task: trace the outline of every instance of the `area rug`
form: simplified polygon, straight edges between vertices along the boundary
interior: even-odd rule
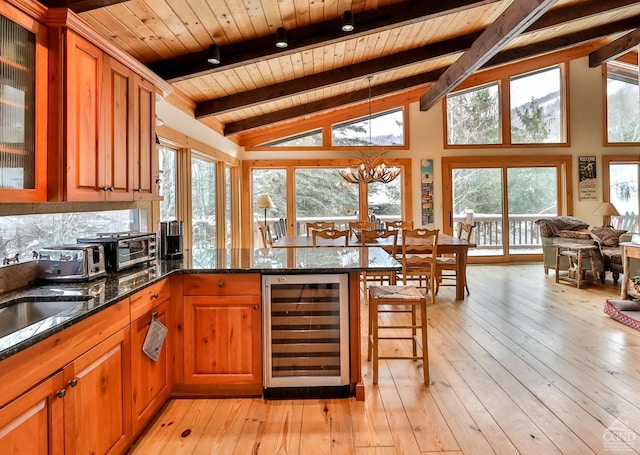
[[[640,301],[636,300],[625,300],[605,299],[604,312],[616,320],[637,330],[640,330]]]

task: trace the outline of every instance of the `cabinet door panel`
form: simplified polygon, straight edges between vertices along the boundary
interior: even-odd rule
[[[2,453],[13,454],[25,453],[30,455],[63,454],[62,411],[63,401],[55,395],[62,389],[62,374],[60,373],[48,379],[0,409],[0,445]]]
[[[67,200],[104,200],[104,194],[97,189],[105,187],[103,166],[104,158],[98,142],[98,133],[100,129],[100,102],[103,54],[100,49],[68,30],[67,35],[67,84],[70,89],[66,91],[67,102],[66,121],[67,159]]]
[[[105,194],[107,200],[131,200],[132,166],[133,124],[134,120],[133,109],[133,73],[129,68],[110,57],[105,56],[104,71],[104,94],[102,132],[102,146],[104,150],[104,164],[105,182],[108,190]]]
[[[185,382],[195,384],[261,383],[261,325],[260,296],[195,296],[184,298],[185,320],[185,359]]]
[[[158,163],[158,155],[155,144],[155,89],[153,85],[139,76],[135,76],[135,100],[134,105],[137,110],[134,116],[135,125],[134,138],[134,200],[150,200],[157,199],[157,180],[159,176]]]
[[[131,358],[133,426],[134,433],[141,429],[163,403],[170,390],[169,362],[171,335],[167,335],[158,360],[154,361],[142,352],[142,348],[154,313],[158,321],[169,328],[168,318],[169,303],[165,302],[132,323],[131,332]]]
[[[65,454],[81,454],[98,453],[103,454],[120,453],[126,446],[131,434],[130,425],[130,400],[127,392],[129,383],[127,378],[129,374],[128,341],[128,328],[115,334],[77,359],[64,370],[64,379],[69,386],[64,401],[65,431]]]

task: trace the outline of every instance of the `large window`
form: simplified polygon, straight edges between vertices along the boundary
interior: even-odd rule
[[[217,249],[217,213],[216,190],[216,163],[205,156],[194,152],[191,159],[191,176],[192,230],[192,247],[194,258],[199,250]]]
[[[317,147],[322,146],[323,140],[322,129],[317,129],[312,131],[302,133],[268,142],[260,145],[262,147],[278,147],[313,146]]]
[[[120,210],[89,212],[57,213],[11,216],[0,217],[0,263],[9,258],[14,259],[17,253],[20,262],[33,258],[41,248],[51,246],[77,243],[77,237],[94,237],[97,233],[112,232],[137,231],[144,232],[148,230],[146,223],[146,215],[142,210],[134,209],[132,210]]]
[[[511,143],[516,144],[558,143],[562,142],[563,128],[561,97],[561,74],[559,66],[511,78],[510,85]]]
[[[160,202],[160,221],[177,220],[177,150],[168,147],[160,146],[158,151],[159,155],[160,184],[159,191],[162,198]]]
[[[405,144],[404,135],[404,117],[402,108],[378,113],[362,118],[346,121],[338,124],[332,125],[332,136],[331,138],[332,146],[361,146],[365,145],[396,146],[401,146]]]
[[[474,88],[447,96],[447,131],[448,143],[452,145],[475,144],[501,144],[500,115],[500,109],[498,83],[482,87]]]
[[[606,64],[606,71],[607,77],[606,84],[607,100],[606,104],[607,122],[607,143],[640,143],[640,97],[638,65],[614,60]]]
[[[502,79],[482,86],[470,88],[447,95],[445,104],[447,128],[446,144],[450,146],[489,145],[520,145],[565,143],[567,135],[566,130],[563,66],[557,65],[545,69],[509,76],[505,75]],[[509,108],[509,117],[504,119],[501,113],[507,111],[502,107],[506,104]]]

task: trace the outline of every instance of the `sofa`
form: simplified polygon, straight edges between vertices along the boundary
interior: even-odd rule
[[[591,227],[583,221],[573,217],[565,216],[556,216],[536,220],[535,222],[539,227],[542,241],[544,270],[547,275],[550,268],[555,270],[555,263],[556,245],[566,243],[575,243],[594,244],[598,247],[594,254],[596,268],[600,282],[605,283],[606,272],[611,272],[614,284],[618,283],[619,278],[623,271],[622,250],[618,243],[631,240],[631,234],[623,230],[618,230],[608,227]],[[560,257],[560,269],[567,269],[569,266],[567,257]],[[583,270],[592,270],[588,258],[582,265]]]

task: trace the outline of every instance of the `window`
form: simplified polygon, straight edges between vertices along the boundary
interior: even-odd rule
[[[301,230],[305,230],[305,223],[312,221],[331,221],[345,225],[350,221],[358,221],[359,199],[358,185],[346,183],[335,168],[300,168],[295,170],[295,184],[296,220]]]
[[[231,167],[225,166],[224,170],[225,186],[225,248],[232,248],[232,228],[233,224],[232,209],[233,204],[232,203],[233,194],[232,187],[232,171]]]
[[[177,220],[177,183],[176,179],[177,173],[177,150],[168,147],[160,146],[158,151],[159,155],[160,184],[159,193],[162,198],[160,202],[160,221]]]
[[[638,65],[614,60],[606,63],[606,88],[607,98],[606,102],[607,138],[607,143],[635,143],[640,142],[640,91],[638,83]]]
[[[193,152],[191,159],[191,174],[192,226],[192,249],[195,258],[199,250],[208,250],[217,248],[217,230],[216,177],[216,163],[212,161],[206,156]]]
[[[405,144],[404,135],[404,111],[401,107],[393,110],[377,113],[369,116],[332,125],[332,146],[361,146],[365,145],[396,146],[401,146]],[[371,131],[368,129],[371,123]]]
[[[21,262],[32,258],[41,248],[50,246],[76,243],[77,238],[84,237],[92,237],[101,232],[147,231],[146,214],[143,210],[133,209],[131,210],[121,210],[90,212],[60,213],[11,216],[0,217],[0,261],[6,258],[13,258],[17,253]]]
[[[321,147],[323,142],[322,129],[317,129],[312,131],[302,133],[262,144],[259,146],[266,147],[279,147],[302,146],[314,146]]]
[[[621,215],[629,214],[640,215],[640,197],[639,193],[640,171],[640,162],[638,163],[609,163],[609,202],[611,202]]]
[[[514,144],[560,143],[563,137],[561,99],[561,75],[559,66],[511,78],[510,87],[511,141]]]
[[[447,131],[448,143],[452,145],[475,144],[501,144],[500,125],[500,113],[498,83],[472,89],[450,95],[446,97],[447,119]]]
[[[489,145],[566,144],[566,127],[564,91],[564,73],[562,64],[547,68],[511,76],[507,74],[499,80],[485,85],[467,89],[447,95],[445,104],[446,114],[446,142],[448,146]],[[505,102],[509,109],[509,117],[504,119],[501,113],[507,111],[503,107]]]

